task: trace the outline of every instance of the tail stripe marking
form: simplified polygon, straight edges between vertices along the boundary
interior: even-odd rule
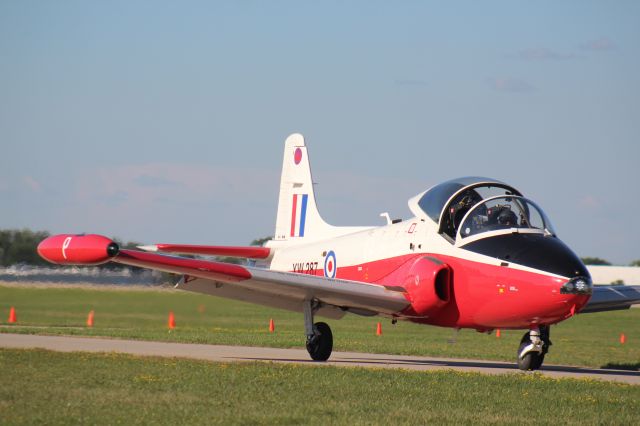
[[[291,237],[295,236],[296,215],[297,209],[297,194],[293,195],[292,209],[291,230],[290,235]]]
[[[291,237],[304,237],[305,231],[306,218],[308,203],[308,194],[293,194],[290,234]]]
[[[301,215],[300,220],[300,230],[299,235],[300,237],[304,237],[305,224],[306,218],[306,213],[308,197],[308,194],[303,194],[302,197]]]

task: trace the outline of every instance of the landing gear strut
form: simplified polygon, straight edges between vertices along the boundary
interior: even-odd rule
[[[550,326],[541,326],[538,328],[532,329],[523,335],[518,351],[517,363],[520,370],[531,371],[539,369],[542,365],[546,354],[552,344],[549,337],[550,335]]]
[[[318,302],[314,300],[305,300],[303,305],[304,315],[305,331],[307,339],[306,344],[307,350],[314,361],[326,361],[330,356],[332,351],[333,343],[332,333],[329,325],[323,322],[313,323],[313,317],[319,306]]]

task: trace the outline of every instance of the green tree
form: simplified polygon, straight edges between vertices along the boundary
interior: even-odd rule
[[[259,239],[255,239],[249,244],[252,246],[263,246],[265,242],[266,242],[272,239],[274,237],[270,236],[266,236],[268,237],[257,238]]]
[[[609,266],[612,264],[611,263],[603,259],[596,257],[585,257],[581,258],[582,262],[586,265],[602,265]]]
[[[240,264],[242,265],[247,263],[247,260],[243,258],[219,256],[214,259],[220,262],[236,264]],[[272,239],[272,237],[264,237],[258,238],[253,240],[250,244],[252,246],[263,246],[264,243]]]
[[[21,263],[33,265],[44,265],[48,263],[37,254],[37,247],[39,243],[50,235],[47,231],[32,231],[28,229],[14,230],[0,230],[0,263],[3,267]]]
[[[630,263],[630,266],[635,267],[640,267],[640,259],[636,260],[635,260]]]
[[[242,258],[226,256],[218,256],[213,259],[216,261],[225,263],[238,264],[244,264],[246,263],[246,259]]]

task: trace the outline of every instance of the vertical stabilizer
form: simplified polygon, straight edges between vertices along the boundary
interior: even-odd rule
[[[322,239],[325,233],[332,234],[330,231],[331,227],[321,217],[317,209],[307,149],[304,138],[301,134],[296,133],[291,135],[286,139],[285,144],[275,235],[275,240],[299,240]]]
[[[275,235],[270,246],[274,243],[278,246],[286,246],[290,244],[307,243],[345,235],[351,233],[366,230],[372,227],[338,227],[327,224],[321,217],[317,208],[307,149],[304,138],[301,134],[296,133],[291,135],[286,139],[285,143]]]

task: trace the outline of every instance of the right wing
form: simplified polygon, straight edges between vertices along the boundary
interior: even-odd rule
[[[640,304],[640,286],[614,285],[594,285],[592,295],[589,301],[580,311],[580,313],[589,313],[616,310],[628,309],[635,304]]]

